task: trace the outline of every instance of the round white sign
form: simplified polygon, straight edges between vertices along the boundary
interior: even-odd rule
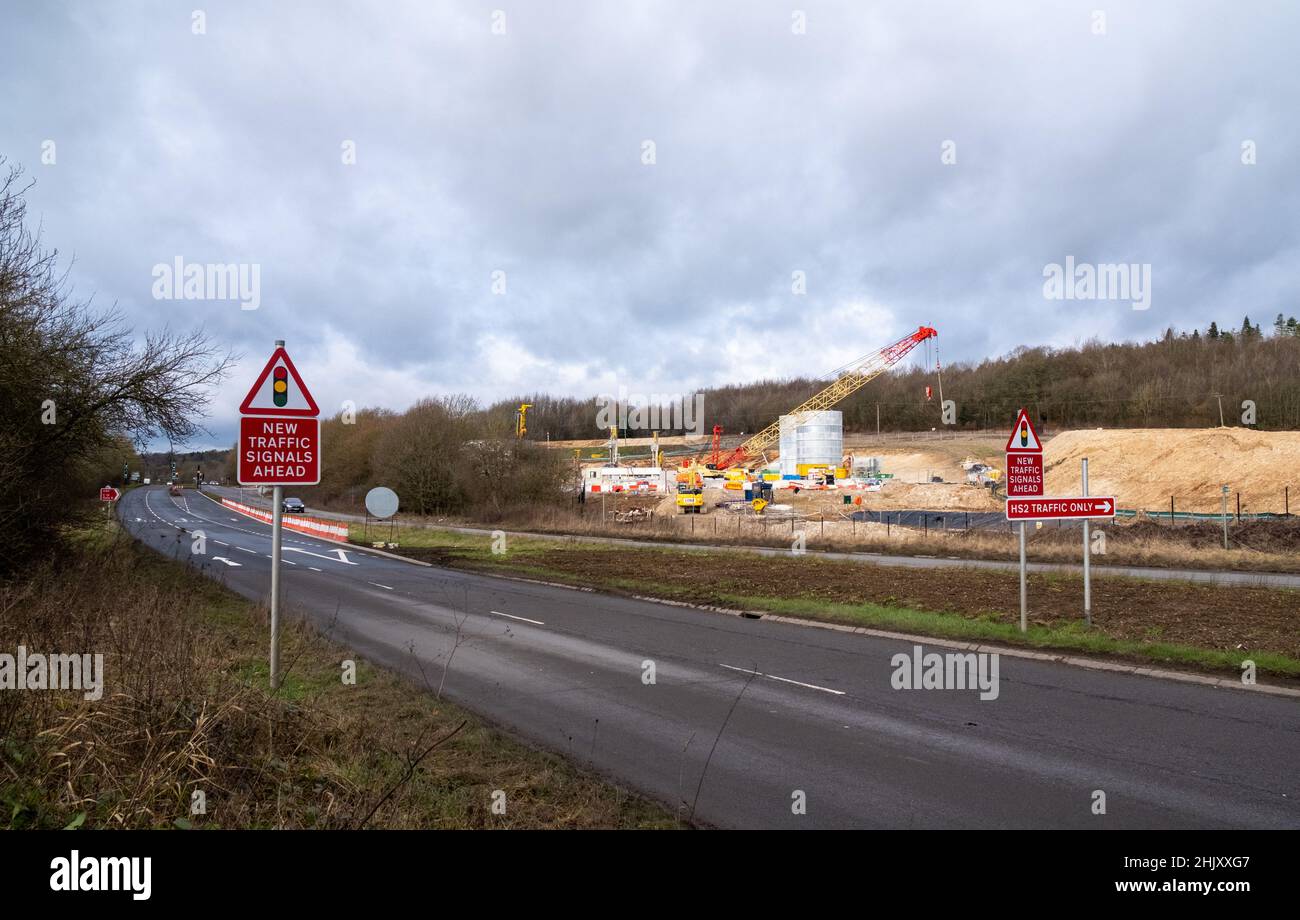
[[[399,505],[399,498],[394,491],[386,487],[377,487],[369,490],[365,497],[365,506],[372,516],[382,519],[390,517],[397,512]]]

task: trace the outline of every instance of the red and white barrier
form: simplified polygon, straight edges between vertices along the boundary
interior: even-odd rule
[[[282,524],[286,528],[324,539],[348,543],[349,528],[347,524],[306,517],[293,516],[283,513]],[[272,523],[273,517],[271,512],[222,497],[221,501],[223,505],[265,523]]]

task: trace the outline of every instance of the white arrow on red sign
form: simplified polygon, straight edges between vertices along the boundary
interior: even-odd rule
[[[1006,504],[1006,515],[1009,520],[1040,520],[1113,518],[1115,514],[1115,499],[1111,497],[1068,496],[1064,497],[1023,498],[1008,498]]]

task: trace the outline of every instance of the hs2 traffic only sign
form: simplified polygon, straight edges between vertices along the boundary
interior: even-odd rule
[[[320,483],[319,409],[284,348],[280,345],[274,352],[241,405],[240,435],[237,479],[241,485],[312,485]]]
[[[1113,519],[1115,515],[1115,499],[1111,497],[1093,497],[1088,495],[1088,458],[1081,459],[1082,496],[1044,496],[1043,445],[1025,410],[1020,409],[1007,444],[1006,515],[1009,522],[1019,522],[1019,584],[1020,632],[1028,630],[1028,612],[1026,522],[1032,521],[1077,519],[1082,521],[1084,608],[1085,623],[1091,627],[1090,535],[1088,530],[1092,519]]]
[[[1095,497],[1076,496],[1067,497],[1007,498],[1006,515],[1009,520],[1080,519],[1115,518],[1115,501],[1109,497]]]

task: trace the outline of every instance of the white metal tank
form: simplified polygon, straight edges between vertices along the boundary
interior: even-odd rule
[[[800,413],[796,415],[781,416],[779,420],[779,465],[782,476],[794,476],[798,474],[798,466],[806,464],[826,464],[832,467],[838,467],[843,457],[843,435],[842,412],[833,410]]]

